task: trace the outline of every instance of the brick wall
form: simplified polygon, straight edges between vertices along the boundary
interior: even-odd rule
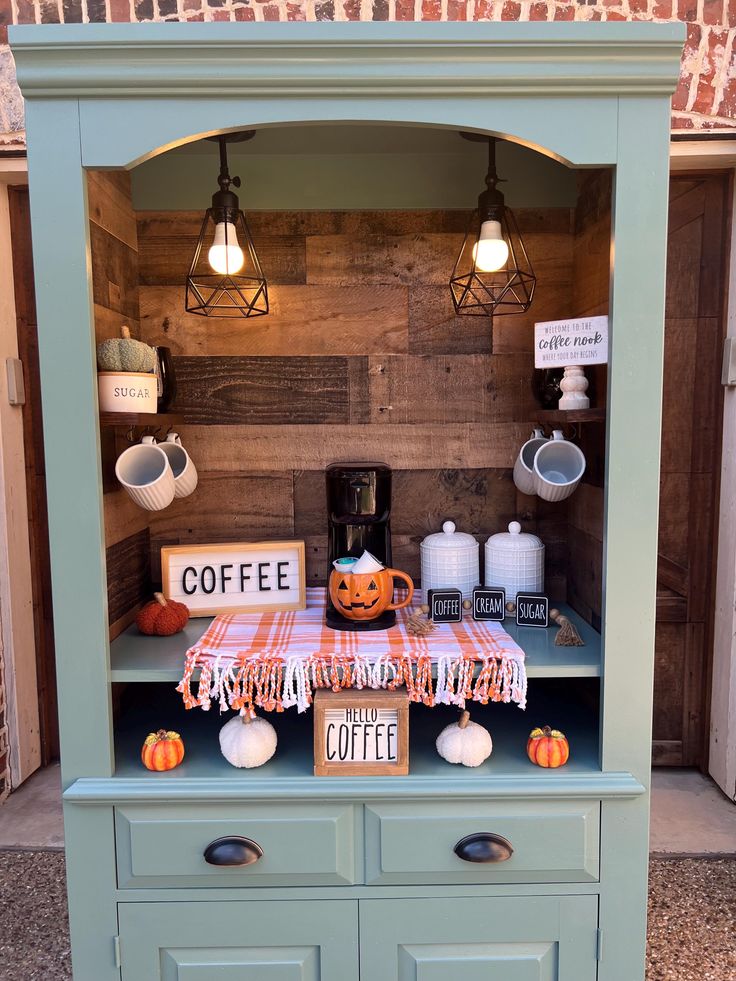
[[[673,129],[736,129],[736,0],[533,0],[0,0],[0,150],[24,147],[22,102],[15,83],[12,59],[6,44],[8,23],[60,23],[172,21],[288,21],[311,20],[367,21],[550,20],[649,20],[658,21],[681,20],[689,26],[679,85],[673,99]]]

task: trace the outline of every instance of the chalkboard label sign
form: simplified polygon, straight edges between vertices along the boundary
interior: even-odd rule
[[[427,602],[429,606],[429,617],[434,623],[457,622],[462,621],[462,594],[459,589],[448,588],[446,589],[429,589],[427,595]]]
[[[505,603],[505,588],[476,587],[473,592],[473,619],[480,621],[502,621],[506,616]]]
[[[516,599],[516,623],[520,626],[547,627],[549,622],[549,600],[545,595],[529,593],[518,593]]]
[[[406,775],[408,771],[408,696],[405,691],[387,692],[364,689],[338,692],[318,691],[314,698],[314,774],[320,776],[347,775]]]
[[[166,597],[185,604],[193,617],[238,612],[267,612],[287,610],[304,610],[306,605],[305,552],[302,541],[239,543],[162,547],[161,552],[163,591]]]

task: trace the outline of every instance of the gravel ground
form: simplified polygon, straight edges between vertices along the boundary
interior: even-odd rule
[[[648,981],[736,981],[736,859],[716,860],[697,859],[675,860],[658,859],[651,862],[650,875]],[[64,879],[64,858],[61,852],[0,852],[0,981],[69,981],[71,975]]]

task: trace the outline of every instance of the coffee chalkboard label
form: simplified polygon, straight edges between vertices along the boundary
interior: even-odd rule
[[[529,593],[518,593],[516,599],[516,623],[520,626],[547,627],[549,620],[549,600],[545,595]]]
[[[427,600],[429,607],[429,617],[434,623],[457,622],[462,621],[462,594],[459,589],[448,588],[446,589],[429,589],[427,596]]]
[[[505,603],[505,588],[476,587],[473,592],[473,619],[481,621],[502,621],[506,616]]]

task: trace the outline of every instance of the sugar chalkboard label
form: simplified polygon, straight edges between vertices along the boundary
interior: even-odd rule
[[[505,617],[505,588],[476,587],[473,592],[473,619],[480,621],[502,621]]]
[[[429,617],[434,623],[453,622],[458,622],[462,620],[462,594],[459,589],[450,588],[446,589],[429,589],[427,596],[427,600],[429,607]]]
[[[518,593],[516,599],[516,623],[520,626],[547,627],[549,620],[549,600],[545,595],[529,593]]]

